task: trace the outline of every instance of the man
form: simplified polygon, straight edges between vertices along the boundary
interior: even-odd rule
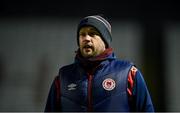
[[[117,112],[128,111],[153,112],[154,110],[150,95],[148,91],[147,87],[142,75],[138,69],[131,63],[126,61],[119,60],[116,58],[110,45],[112,39],[111,34],[111,26],[107,20],[97,14],[92,16],[88,16],[82,19],[78,25],[77,34],[77,41],[79,48],[76,54],[74,63],[63,67],[60,69],[59,74],[54,80],[49,93],[45,110],[46,112],[61,111],[75,111],[73,112],[82,111],[99,111],[104,112],[108,111],[111,112],[115,111]]]

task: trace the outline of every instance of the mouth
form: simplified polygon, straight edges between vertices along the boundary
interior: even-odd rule
[[[89,51],[92,50],[93,52],[94,48],[92,45],[87,45],[89,44],[85,45],[84,44],[83,48],[85,51]]]
[[[86,45],[82,47],[86,49],[91,48],[91,49],[94,48],[90,45]]]
[[[94,52],[94,48],[93,45],[89,44],[83,44],[85,45],[81,46],[80,50],[82,55],[85,57],[91,57],[92,56]]]

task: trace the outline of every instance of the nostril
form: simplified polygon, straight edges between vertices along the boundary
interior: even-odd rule
[[[91,40],[86,40],[86,39],[82,42],[86,43],[89,43],[90,41]]]

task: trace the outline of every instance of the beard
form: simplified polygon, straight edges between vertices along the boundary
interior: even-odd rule
[[[81,47],[80,48],[80,49],[82,56],[86,58],[93,57],[94,57],[96,52],[95,51],[95,47],[93,45],[89,44],[85,44]]]

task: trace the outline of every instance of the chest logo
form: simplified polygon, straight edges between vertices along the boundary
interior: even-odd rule
[[[114,89],[116,85],[115,81],[113,79],[109,78],[108,78],[106,79],[102,82],[102,84],[103,88],[108,91],[110,91]]]
[[[72,83],[67,86],[68,88],[68,90],[76,90],[76,88],[77,84]]]

